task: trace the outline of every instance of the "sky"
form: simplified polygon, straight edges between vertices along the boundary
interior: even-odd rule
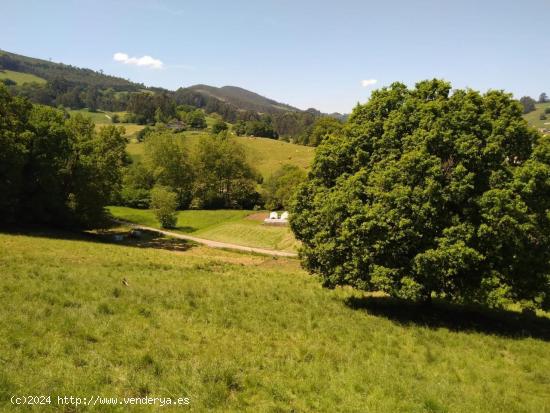
[[[525,95],[536,97],[544,91],[550,94],[550,0],[439,0],[329,1],[271,0],[239,1],[113,0],[109,1],[43,0],[1,1],[0,48],[11,52],[97,70],[151,86],[158,86],[173,90],[199,83],[217,86],[231,85],[243,87],[270,98],[304,109],[311,107],[327,112],[349,113],[357,103],[367,101],[372,90],[400,81],[412,87],[419,80],[437,77],[450,81],[454,88],[470,87],[479,90],[504,89],[518,98]]]

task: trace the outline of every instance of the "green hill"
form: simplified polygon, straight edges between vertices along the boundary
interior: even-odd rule
[[[215,87],[201,84],[186,88],[192,91],[204,94],[208,96],[216,98],[224,102],[229,103],[242,110],[247,110],[265,113],[270,113],[284,111],[289,111],[300,112],[300,109],[276,101],[239,87],[232,86]]]
[[[538,128],[542,128],[546,129],[550,131],[550,113],[545,115],[547,119],[540,119],[541,114],[545,114],[545,109],[550,108],[550,101],[545,103],[538,103],[534,106],[536,106],[536,110],[531,112],[524,115],[524,117],[528,122],[532,126]]]
[[[137,91],[145,86],[132,82],[128,80],[87,69],[73,66],[25,56],[0,50],[0,69],[8,70],[35,75],[48,81],[61,80],[72,84],[96,86],[102,89],[112,88],[116,90]]]
[[[318,281],[301,270],[297,260],[266,257],[211,249],[164,238],[147,237],[110,244],[111,235],[83,236],[60,233],[1,234],[0,244],[7,253],[0,254],[0,327],[3,333],[0,342],[0,410],[14,412],[100,411],[225,412],[330,412],[545,412],[549,404],[548,375],[550,368],[549,319],[523,317],[517,313],[483,313],[436,305],[430,312],[417,306],[397,304],[386,297],[370,297],[349,289],[326,290],[320,287]],[[189,397],[190,406],[58,406],[57,395],[81,397]],[[11,405],[10,395],[51,395],[52,405]]]
[[[20,72],[9,70],[0,70],[0,81],[7,79],[14,81],[16,84],[35,83],[42,84],[46,83],[46,80],[40,77],[36,76],[32,74]]]
[[[249,137],[240,137],[234,136],[230,138],[243,145],[249,161],[262,175],[265,178],[269,177],[272,173],[284,164],[294,164],[304,169],[308,169],[313,159],[315,148],[267,138]],[[194,132],[190,131],[179,134],[192,152],[196,147],[201,138],[205,135],[205,132]],[[132,142],[128,144],[128,151],[134,159],[139,159],[143,153],[143,143]]]

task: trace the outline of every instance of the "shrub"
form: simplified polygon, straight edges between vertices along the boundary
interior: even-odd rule
[[[223,121],[221,120],[217,120],[212,126],[212,132],[213,134],[217,134],[228,129],[228,128],[227,124]]]
[[[174,228],[177,220],[176,210],[177,204],[177,195],[166,187],[156,186],[151,191],[151,208],[153,209],[154,213],[162,228]]]
[[[550,291],[550,157],[550,141],[531,129],[522,117],[522,108],[510,95],[500,91],[490,91],[483,95],[473,90],[456,90],[451,94],[450,84],[439,80],[419,82],[412,91],[399,82],[373,93],[369,102],[354,109],[344,136],[331,136],[319,146],[307,182],[301,186],[292,209],[291,227],[303,245],[301,253],[304,264],[309,270],[321,275],[325,286],[350,285],[367,290],[382,290],[394,296],[427,301],[433,296],[456,302],[472,302],[497,305],[505,299],[542,306]]]
[[[17,84],[18,83],[13,80],[8,78],[4,78],[6,79],[2,79],[2,83],[6,86],[13,86]]]
[[[134,208],[145,209],[149,208],[151,197],[150,191],[143,188],[139,188],[131,186],[123,186],[121,191],[120,198],[120,202],[122,205]]]
[[[137,132],[136,138],[138,142],[143,142],[149,134],[153,132],[155,130],[149,126],[147,126]]]

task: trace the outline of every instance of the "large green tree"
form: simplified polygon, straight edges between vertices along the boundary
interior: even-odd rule
[[[248,164],[244,150],[241,145],[229,137],[226,131],[216,136],[210,136],[202,138],[199,144],[195,160],[196,178],[194,185],[194,201],[199,208],[253,208],[259,201],[259,195],[256,189],[256,185],[260,178],[257,172]]]
[[[433,295],[455,302],[473,302],[497,305],[508,299],[535,306],[548,305],[550,262],[550,139],[541,137],[522,118],[522,107],[508,94],[492,90],[483,95],[473,90],[451,90],[450,83],[438,80],[419,82],[413,90],[398,82],[374,92],[369,102],[354,109],[344,135],[330,137],[319,146],[308,180],[299,191],[291,219],[292,230],[303,243],[301,255],[306,268],[322,275],[325,286],[350,285],[367,290],[381,290],[395,296],[428,301]]]
[[[155,183],[169,188],[177,194],[178,207],[183,209],[188,207],[192,198],[192,187],[194,178],[194,174],[187,150],[184,146],[180,138],[167,130],[160,130],[160,131],[149,134],[145,140],[145,160],[146,166],[151,172]]]

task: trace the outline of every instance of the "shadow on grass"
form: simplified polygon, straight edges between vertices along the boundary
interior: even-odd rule
[[[0,229],[0,233],[52,239],[69,240],[92,242],[141,248],[147,248],[160,249],[172,251],[186,251],[197,244],[189,241],[167,237],[154,231],[136,230],[122,230],[118,228],[77,232],[45,228],[17,227],[19,228]]]
[[[510,338],[525,338],[530,337],[550,342],[550,319],[532,314],[525,314],[517,312],[465,306],[439,302],[434,302],[429,305],[402,300],[389,297],[350,297],[344,301],[348,307],[358,310],[366,310],[368,314],[387,318],[401,325],[418,325],[433,328],[446,328],[452,331],[461,332],[466,332],[470,331],[488,334],[493,334]]]
[[[133,230],[128,231],[108,230],[97,230],[91,233],[85,233],[90,236],[96,239],[94,241],[141,248],[151,248],[162,249],[172,251],[185,251],[191,248],[194,244],[185,240],[167,237],[154,231],[141,230],[137,231]]]
[[[191,233],[197,231],[197,228],[189,226],[179,226],[175,228],[178,231],[185,233]]]

